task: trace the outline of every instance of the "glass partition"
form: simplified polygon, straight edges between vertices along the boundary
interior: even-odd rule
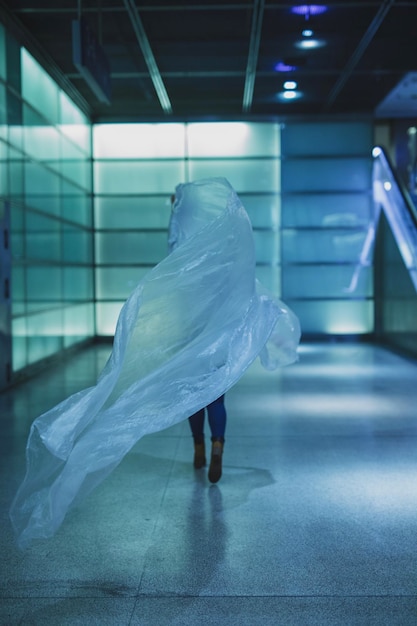
[[[16,372],[83,340],[93,337],[95,333],[94,316],[93,243],[91,132],[89,121],[27,50],[19,45],[0,25],[0,202],[4,197],[10,208],[10,220],[12,344],[12,369]]]
[[[228,178],[238,193],[251,218],[254,230],[257,259],[257,273],[264,285],[280,295],[280,210],[279,125],[271,123],[219,122],[215,123],[163,124],[117,124],[97,125],[93,127],[94,162],[96,275],[97,315],[97,331],[99,335],[112,335],[121,306],[135,285],[152,266],[162,260],[167,253],[167,233],[171,208],[170,197],[178,184],[202,178],[222,176]]]
[[[383,149],[376,147],[374,153],[373,182],[376,217],[370,247],[375,237],[375,297],[376,305],[375,328],[378,339],[410,354],[415,358],[417,353],[417,210],[407,190],[397,175],[392,163]]]

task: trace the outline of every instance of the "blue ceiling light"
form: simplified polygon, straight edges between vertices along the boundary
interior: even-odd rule
[[[303,37],[312,37],[314,33],[313,34],[313,30],[309,29],[304,29],[302,32]]]
[[[296,71],[297,67],[293,65],[288,64],[283,61],[278,61],[280,62],[277,62],[274,68],[276,72],[283,72],[281,73]]]
[[[328,7],[324,5],[299,5],[291,8],[291,12],[298,15],[304,15],[307,19],[311,16],[315,15],[319,15],[327,11]]]

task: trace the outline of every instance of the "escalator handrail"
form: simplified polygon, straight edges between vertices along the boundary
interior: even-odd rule
[[[374,147],[379,149],[384,158],[392,176],[397,186],[404,201],[406,207],[410,214],[415,227],[417,228],[417,210],[408,190],[404,182],[399,177],[391,159],[386,149],[382,145],[378,145]],[[380,157],[380,153],[378,156],[374,157],[374,161],[375,160]]]

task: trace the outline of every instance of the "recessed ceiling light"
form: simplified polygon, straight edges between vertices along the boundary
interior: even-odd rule
[[[293,100],[300,98],[302,95],[302,93],[298,91],[294,90],[287,90],[277,94],[277,98],[282,101],[286,101]]]
[[[313,30],[309,29],[305,29],[302,31],[302,35],[305,37],[312,37],[314,33],[313,34]]]
[[[295,90],[297,87],[297,82],[293,81],[285,81],[283,85],[283,88],[286,90]]]
[[[323,47],[326,45],[325,41],[316,39],[304,39],[296,42],[294,45],[299,48],[304,49],[314,49],[318,48]]]

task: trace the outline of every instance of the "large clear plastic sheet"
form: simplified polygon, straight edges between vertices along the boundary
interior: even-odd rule
[[[170,246],[173,251],[144,277],[123,306],[119,316],[111,355],[95,386],[75,394],[36,419],[32,425],[26,449],[27,472],[13,502],[10,514],[20,547],[25,548],[33,539],[51,537],[62,523],[68,511],[105,479],[141,437],[172,426],[216,399],[236,383],[258,355],[264,366],[270,369],[296,361],[300,333],[298,319],[283,303],[266,292],[255,278],[255,255],[252,228],[248,217],[236,193],[225,179],[209,179],[178,186],[170,226]]]

